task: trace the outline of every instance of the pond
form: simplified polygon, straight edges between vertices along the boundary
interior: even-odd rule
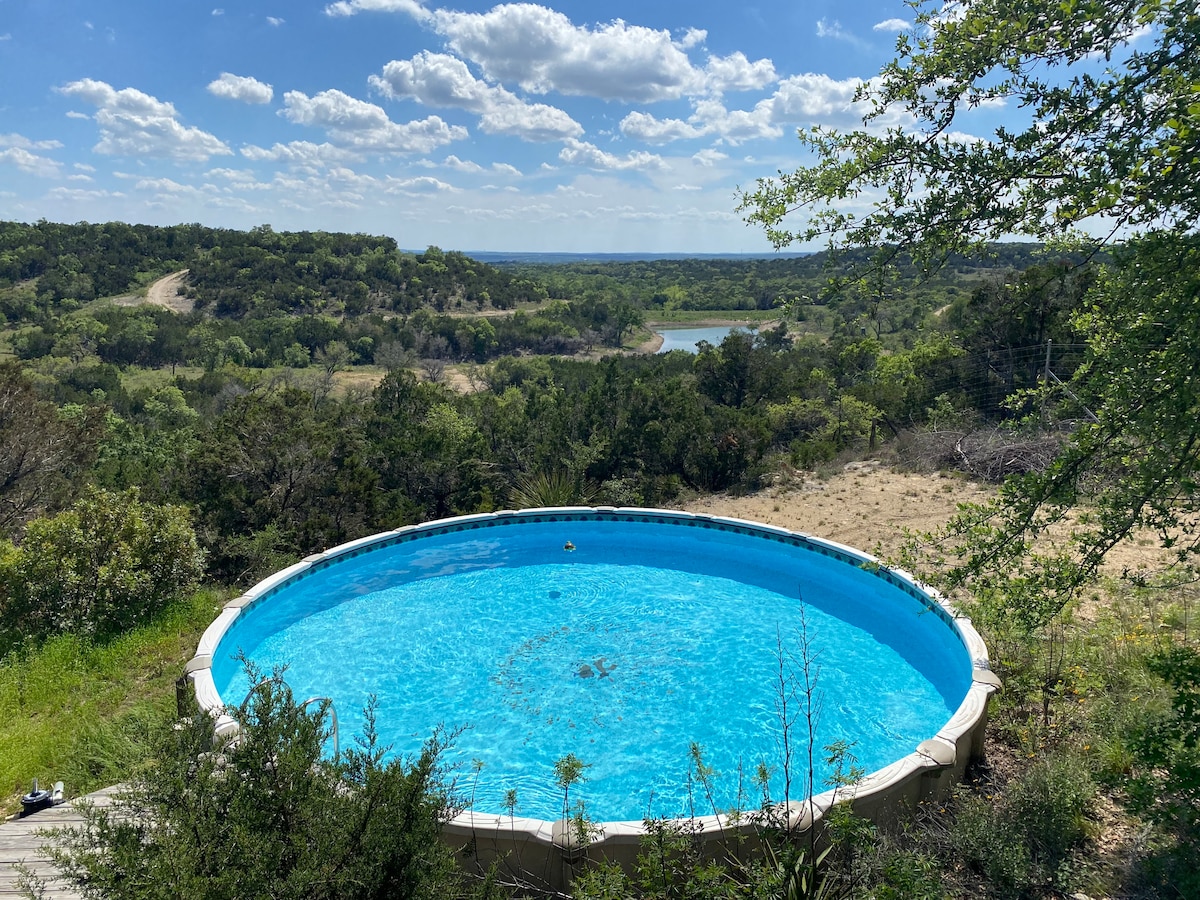
[[[733,331],[750,331],[752,334],[754,329],[743,325],[727,326],[729,325],[692,328],[663,328],[656,331],[664,339],[663,344],[657,352],[664,353],[674,350],[680,350],[696,354],[698,345],[702,340],[717,346]]]

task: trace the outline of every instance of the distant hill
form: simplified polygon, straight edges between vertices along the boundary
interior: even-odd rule
[[[587,304],[586,320],[601,326],[609,320],[601,308],[622,304],[645,310],[768,310],[801,296],[822,305],[844,294],[837,281],[871,256],[866,250],[832,259],[825,253],[731,253],[727,254],[463,252],[430,247],[420,252],[402,251],[391,237],[323,232],[276,232],[267,225],[243,231],[188,224],[164,227],[110,223],[38,223],[0,222],[0,315],[9,325],[44,324],[95,299],[137,292],[158,277],[187,268],[185,294],[199,315],[232,320],[318,315],[353,318],[376,312],[408,314],[423,308],[444,314],[510,310],[552,299]],[[1041,248],[1033,243],[993,244],[985,258],[951,258],[933,280],[903,256],[890,265],[889,284],[870,287],[875,294],[900,291],[921,296],[914,309],[942,306],[961,285],[997,272],[1020,271],[1034,263]]]
[[[694,259],[701,260],[753,260],[801,258],[811,254],[798,252],[728,253],[621,253],[587,252],[463,251],[469,257],[494,265],[517,264],[549,265],[580,263],[615,263]]]
[[[40,323],[95,299],[135,292],[151,281],[176,270],[189,269],[184,290],[198,312],[222,318],[260,317],[277,313],[357,316],[375,310],[410,312],[426,306],[441,311],[464,306],[477,309],[510,309],[522,303],[546,300],[546,290],[512,271],[499,269],[461,253],[432,247],[418,254],[402,252],[391,237],[321,232],[276,232],[265,225],[248,231],[209,228],[194,224],[162,227],[108,223],[57,224],[41,221],[31,224],[0,221],[0,313],[8,323]]]

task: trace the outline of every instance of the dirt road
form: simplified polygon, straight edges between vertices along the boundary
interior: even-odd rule
[[[152,283],[147,289],[146,302],[164,307],[181,314],[192,312],[194,302],[182,294],[183,282],[189,270],[185,269],[171,274]]]

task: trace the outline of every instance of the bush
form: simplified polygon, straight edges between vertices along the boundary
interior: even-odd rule
[[[1171,886],[1182,896],[1195,896],[1200,889],[1200,875],[1195,864],[1200,843],[1200,652],[1189,646],[1173,646],[1154,652],[1146,661],[1147,668],[1170,688],[1170,709],[1147,709],[1128,739],[1134,773],[1127,784],[1132,808],[1158,827],[1151,856],[1145,863],[1143,876],[1148,882]]]
[[[148,620],[182,592],[190,588],[203,571],[203,555],[184,508],[142,503],[135,488],[118,494],[92,488],[73,507],[52,518],[34,520],[28,526],[21,547],[0,547],[0,654],[23,639],[38,639],[64,631],[90,637],[110,638]]]
[[[59,834],[50,854],[65,877],[87,898],[203,897],[215,900],[250,897],[322,899],[327,898],[447,898],[463,894],[469,886],[457,872],[452,850],[440,841],[441,826],[455,810],[442,783],[438,760],[445,736],[435,734],[415,761],[384,760],[385,749],[377,745],[373,709],[368,706],[366,730],[357,747],[328,760],[322,752],[330,733],[328,709],[303,709],[280,679],[266,682],[238,712],[241,728],[239,739],[214,750],[212,718],[197,711],[161,734],[156,764],[145,769],[110,809],[85,809],[83,826]]]
[[[999,896],[1021,897],[1036,893],[1036,889],[1069,888],[1072,856],[1088,838],[1087,815],[1095,801],[1095,784],[1080,758],[1063,755],[1036,760],[1016,778],[994,802],[980,796],[961,793],[958,812],[951,837],[964,861],[986,877]]]

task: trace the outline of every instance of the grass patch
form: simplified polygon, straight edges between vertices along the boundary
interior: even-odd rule
[[[765,322],[776,322],[781,316],[780,310],[776,308],[765,310],[688,310],[656,308],[645,311],[647,327],[653,330],[656,326],[669,325],[677,326],[688,325],[703,327],[710,323],[755,324],[760,325]]]
[[[135,366],[128,366],[121,371],[121,382],[126,391],[132,394],[142,389],[150,393],[174,384],[176,377],[192,379],[200,377],[205,371],[202,366],[177,365],[172,372],[172,367],[150,368]]]
[[[153,622],[103,644],[92,644],[73,635],[58,635],[38,647],[13,652],[0,663],[0,804],[6,814],[17,810],[34,777],[44,784],[64,780],[68,796],[76,796],[122,780],[147,758],[151,748],[148,742],[156,724],[175,711],[175,682],[203,632],[225,600],[225,594],[207,588],[167,610]]]

